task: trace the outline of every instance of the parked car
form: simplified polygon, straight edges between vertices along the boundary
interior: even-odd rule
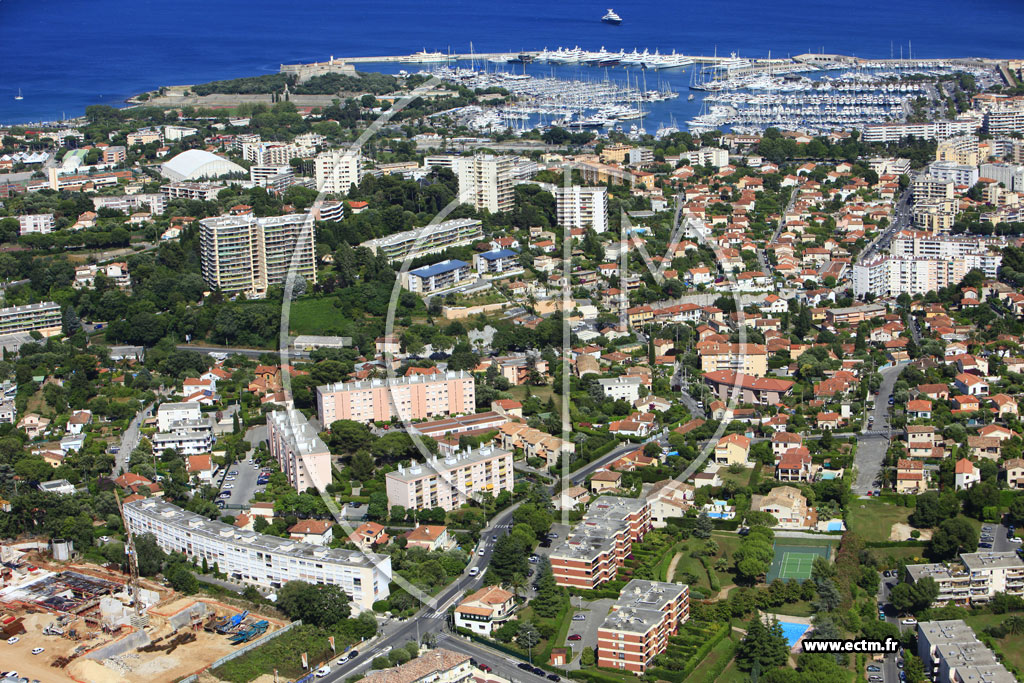
[[[492,668],[488,665],[484,663],[481,663],[478,668],[483,671],[486,672],[492,672]]]
[[[525,671],[532,671],[533,667],[529,664],[525,662],[522,662],[518,664],[518,668]]]
[[[880,667],[876,665],[868,665],[865,669],[869,672],[877,672],[881,671]]]
[[[321,678],[325,677],[331,673],[331,669],[329,665],[325,665],[317,670],[315,674],[317,678]]]
[[[552,673],[546,676],[547,679],[556,683],[557,683],[561,680],[559,675]]]
[[[45,649],[41,647],[38,647],[31,650],[31,654],[36,655],[43,653]]]
[[[912,617],[908,617],[901,620],[901,624],[906,625],[915,625],[917,624],[917,620]]]
[[[359,651],[357,650],[352,650],[348,653],[347,660],[347,661],[351,661],[355,659],[359,656]]]
[[[581,634],[572,634],[568,636],[567,640],[572,641],[579,641],[583,638]]]
[[[546,673],[542,668],[538,667],[532,667],[532,672],[536,675],[543,677],[547,674]]]
[[[17,643],[18,641],[19,643],[20,638],[15,636],[16,637],[11,637],[7,639],[7,643],[12,645]]]
[[[575,614],[572,619],[574,621],[585,621],[586,619],[586,615],[582,614]]]

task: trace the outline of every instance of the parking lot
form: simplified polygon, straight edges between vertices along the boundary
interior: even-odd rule
[[[257,482],[260,470],[254,466],[253,460],[244,460],[230,466],[220,479],[220,491],[222,496],[224,492],[230,492],[230,496],[218,497],[218,501],[223,501],[225,505],[240,506],[247,506],[255,492],[264,490],[266,486],[258,485]],[[231,475],[232,471],[238,474]]]
[[[590,602],[582,601],[583,607],[579,608],[581,600],[577,598],[572,600],[574,618],[570,623],[568,631],[566,645],[572,648],[573,656],[569,668],[574,669],[579,668],[578,658],[584,648],[591,648],[596,647],[598,629],[614,603],[614,599],[601,599]],[[583,616],[582,620],[577,618]]]

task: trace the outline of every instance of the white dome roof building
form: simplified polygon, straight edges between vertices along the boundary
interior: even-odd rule
[[[193,149],[181,153],[161,165],[161,174],[173,181],[197,180],[207,178],[214,178],[230,174],[247,174],[246,170],[242,167],[229,160],[206,151]]]

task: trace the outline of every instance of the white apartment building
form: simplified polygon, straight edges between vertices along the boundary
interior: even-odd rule
[[[993,135],[1005,135],[1017,132],[1024,131],[1024,109],[1004,108],[987,111],[984,116],[985,128],[987,132]]]
[[[452,510],[484,494],[489,494],[496,497],[503,491],[511,492],[514,484],[513,455],[511,451],[488,447],[470,451],[461,451],[442,459],[435,457],[425,463],[415,463],[409,467],[400,465],[398,470],[385,474],[386,488],[389,506],[400,505],[408,509],[422,510],[439,507],[447,511]]]
[[[902,175],[910,172],[911,166],[910,160],[906,158],[890,158],[877,157],[869,160],[869,167],[880,176],[885,175]]]
[[[907,581],[913,584],[926,578],[933,580],[939,589],[939,593],[932,605],[939,606],[951,603],[966,606],[976,603],[988,602],[998,592],[1024,596],[1024,561],[1014,552],[987,551],[961,554],[958,562],[907,565]]]
[[[38,331],[44,336],[50,336],[60,333],[62,328],[62,318],[60,306],[54,302],[40,302],[40,303],[9,307],[0,309],[0,335],[22,332]]]
[[[258,186],[279,190],[282,185],[284,190],[294,182],[294,169],[288,164],[280,165],[275,164],[259,165],[253,164],[250,168],[250,180]]]
[[[220,191],[226,188],[226,185],[213,183],[193,182],[182,181],[171,183],[161,186],[161,193],[168,199],[188,199],[204,201],[215,201]]]
[[[154,452],[160,452],[170,449],[184,456],[197,455],[208,453],[212,450],[213,443],[212,426],[207,430],[195,430],[180,428],[170,432],[159,432],[152,436],[152,444]]]
[[[47,234],[53,231],[56,227],[54,214],[50,213],[46,214],[34,214],[20,215],[18,218],[20,235],[35,234]]]
[[[598,380],[605,396],[614,400],[624,400],[631,403],[639,399],[639,389],[642,383],[642,379],[637,376],[621,376],[612,378],[603,378]]]
[[[201,408],[199,402],[178,402],[176,403],[165,403],[160,405],[157,411],[157,416],[158,430],[162,432],[170,431],[182,423],[191,423],[201,419]]]
[[[382,254],[393,261],[440,252],[450,247],[466,245],[483,239],[482,222],[476,219],[453,219],[363,242],[360,246],[368,248],[375,254]]]
[[[1012,683],[1017,680],[1003,665],[989,648],[978,639],[974,631],[963,620],[951,620],[920,622],[917,626],[917,654],[922,660],[926,677],[936,683],[964,683],[976,681],[980,683]]]
[[[981,270],[988,277],[995,277],[1002,257],[997,253],[975,253],[946,259],[927,257],[879,256],[854,264],[852,276],[854,295],[858,298],[870,293],[880,296],[897,296],[904,293],[913,295],[936,291],[940,288],[957,284],[973,269]]]
[[[909,136],[928,140],[935,139],[942,139],[967,134],[973,134],[982,124],[982,118],[975,116],[964,116],[955,120],[949,121],[943,120],[924,123],[893,123],[868,125],[864,127],[861,138],[864,142],[897,142]]]
[[[198,129],[184,126],[168,125],[163,126],[163,139],[166,141],[175,141],[186,138],[199,133]]]
[[[979,176],[979,172],[978,167],[974,165],[960,164],[950,161],[935,161],[928,166],[928,175],[939,180],[946,180],[954,182],[954,186],[959,185],[970,187],[977,183]]]
[[[95,210],[107,208],[127,214],[143,209],[147,210],[153,214],[161,214],[165,212],[167,204],[167,197],[162,194],[133,194],[135,195],[105,196],[91,197]]]
[[[460,158],[455,166],[459,181],[459,198],[461,202],[473,205],[478,210],[486,210],[495,213],[512,210],[514,203],[512,171],[517,159],[510,156],[478,155],[472,157]]]
[[[567,228],[585,228],[599,234],[605,232],[608,227],[608,204],[607,189],[603,187],[588,187],[572,186],[555,188],[557,219],[559,224]]]
[[[249,296],[263,297],[269,287],[284,284],[293,265],[296,277],[316,281],[314,230],[308,215],[288,214],[283,216],[257,217],[252,215],[211,217],[200,221],[200,246],[202,275],[209,286],[227,293],[244,292]]]
[[[401,286],[411,292],[421,294],[427,294],[449,289],[473,278],[471,265],[458,259],[450,259],[436,264],[401,273],[399,277]]]
[[[312,487],[322,492],[332,480],[331,457],[329,450],[315,429],[300,411],[292,409],[283,411],[274,411],[267,414],[267,431],[270,454],[277,460],[292,486],[301,493]]]
[[[997,182],[1002,184],[1007,190],[1018,192],[1024,192],[1024,166],[1008,163],[985,163],[980,166],[980,177],[990,178]]]
[[[241,145],[242,157],[254,165],[290,165],[291,159],[312,157],[315,153],[315,149],[279,142],[246,142]]]
[[[703,147],[699,149],[687,152],[681,155],[692,166],[704,166],[709,164],[716,168],[721,168],[729,164],[729,154],[727,150],[719,148],[709,147]]]
[[[314,176],[317,190],[324,192],[342,194],[348,193],[352,185],[358,185],[362,175],[362,158],[360,152],[344,152],[335,150],[318,154],[314,160]]]
[[[924,201],[951,200],[954,198],[955,190],[955,184],[952,179],[945,178],[941,178],[930,175],[924,175],[916,178],[913,182],[911,188],[914,202]]]
[[[893,256],[950,259],[975,254],[988,252],[993,248],[999,249],[1006,244],[1004,240],[967,235],[933,235],[919,231],[903,230],[894,237],[890,247],[890,252]],[[994,271],[990,276],[995,277]]]
[[[383,555],[328,548],[245,530],[189,512],[156,498],[149,498],[125,503],[124,512],[128,527],[133,535],[152,534],[160,547],[166,552],[180,552],[189,558],[206,559],[209,565],[217,564],[219,569],[234,579],[265,588],[279,588],[289,581],[299,580],[311,583],[337,585],[348,594],[358,612],[371,609],[373,602],[387,598],[392,574],[390,557]]]

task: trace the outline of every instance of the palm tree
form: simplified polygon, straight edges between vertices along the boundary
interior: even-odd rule
[[[1011,634],[1015,636],[1021,635],[1024,631],[1024,616],[1018,615],[1013,615],[1006,619],[1004,625]]]
[[[519,597],[520,590],[525,588],[526,584],[526,579],[521,573],[514,573],[510,579],[509,584],[513,591],[516,597]]]

